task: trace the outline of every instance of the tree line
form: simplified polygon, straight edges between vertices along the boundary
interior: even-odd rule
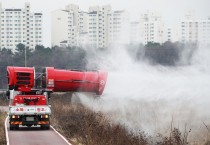
[[[140,44],[136,45],[128,45],[127,48],[128,51],[132,58],[133,58],[137,61],[146,61],[153,65],[173,66],[184,65],[188,65],[190,64],[194,53],[197,49],[198,47],[196,43],[183,43],[177,42],[173,43],[169,41],[166,42],[162,44],[158,43],[154,43],[150,42],[145,45]]]
[[[21,43],[17,45],[15,52],[13,52],[9,49],[4,48],[0,50],[0,88],[6,88],[7,81],[6,74],[6,70],[7,66],[25,66],[25,54],[26,56],[27,67],[52,67],[64,69],[88,69],[87,65],[90,58],[94,59],[95,65],[93,69],[97,69],[97,55],[109,55],[114,48],[101,48],[95,49],[88,46],[84,48],[80,47],[65,47],[67,48],[55,47],[49,48],[42,45],[37,45],[33,51]],[[197,47],[196,44],[185,44],[177,42],[176,43],[166,42],[162,44],[156,43],[151,43],[151,42],[146,45],[140,44],[130,44],[126,46],[126,50],[132,58],[136,61],[146,61],[153,65],[176,66],[178,65],[189,64],[193,54]],[[187,58],[184,63],[182,60],[184,53]]]
[[[28,48],[23,44],[19,43],[21,44],[18,44],[16,49],[14,53],[9,49],[4,48],[0,50],[0,88],[6,88],[7,80],[6,76],[6,72],[7,66],[25,66],[25,50],[26,52],[26,58],[27,66],[30,67],[53,67],[65,69],[69,68],[80,69],[85,69],[86,63],[86,54],[85,50],[79,47],[69,47],[65,48],[53,47],[52,48],[41,46],[43,45],[37,45],[34,50]]]

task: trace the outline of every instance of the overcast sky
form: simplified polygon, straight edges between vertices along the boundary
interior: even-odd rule
[[[50,41],[51,37],[50,30],[51,29],[50,24],[51,11],[58,9],[64,9],[67,4],[71,4],[71,3],[79,5],[80,9],[86,11],[88,11],[88,7],[90,6],[99,5],[105,5],[109,4],[111,5],[113,10],[122,10],[120,9],[127,10],[130,14],[130,16],[132,20],[138,20],[139,15],[148,11],[152,11],[159,12],[162,16],[166,25],[170,26],[171,25],[172,25],[179,20],[178,19],[184,15],[189,11],[195,11],[198,17],[201,18],[207,18],[210,14],[210,0],[27,0],[29,1],[23,0],[0,0],[2,4],[2,8],[24,8],[24,3],[26,2],[30,2],[31,6],[31,11],[34,12],[42,12],[43,14],[43,41],[45,46],[50,46]]]

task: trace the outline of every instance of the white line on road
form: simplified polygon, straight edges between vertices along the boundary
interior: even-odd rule
[[[5,120],[5,129],[6,139],[7,145],[9,145],[9,138],[8,134],[7,125],[8,117],[10,116],[7,116]],[[71,144],[70,144],[66,138],[57,131],[56,130],[53,126],[50,126],[55,132],[56,133],[69,145],[73,145]]]
[[[6,139],[7,145],[9,145],[9,139],[7,127],[7,121],[9,116],[7,116],[5,120],[5,129]]]
[[[57,131],[56,130],[53,126],[49,126],[63,139],[68,145],[73,145],[71,144],[70,144],[66,138]]]

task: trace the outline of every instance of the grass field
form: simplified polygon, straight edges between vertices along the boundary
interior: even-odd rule
[[[147,145],[151,144],[162,145],[183,145],[192,144],[188,142],[188,135],[192,132],[189,130],[185,132],[181,133],[177,128],[171,128],[170,134],[166,135],[157,134],[156,140],[142,131],[140,131],[136,134],[130,132],[125,129],[125,126],[111,123],[108,117],[103,114],[99,112],[95,112],[86,108],[80,104],[71,102],[71,94],[64,94],[62,95],[53,95],[51,99],[52,109],[52,125],[62,134],[74,145],[80,144],[85,145],[125,145],[123,144],[130,145]],[[209,142],[205,142],[204,145],[210,145]],[[200,145],[200,143],[193,143],[193,145]]]
[[[110,124],[109,120],[104,116],[100,113],[96,113],[83,107],[82,105],[78,104],[71,104],[71,96],[72,95],[68,94],[67,95],[53,96],[51,101],[52,107],[53,116],[52,117],[52,125],[59,131],[68,138],[72,144],[76,144],[93,145],[114,145],[112,144],[118,145],[127,144],[137,145],[139,144],[144,145],[148,144],[146,135],[142,132],[143,133],[140,132],[138,136],[135,136],[135,135],[131,133],[127,133],[126,129],[123,126]]]
[[[0,145],[6,145],[5,131],[4,128],[4,123],[6,116],[6,112],[4,112],[0,111]]]
[[[8,106],[9,102],[9,99],[8,101],[4,93],[3,95],[1,92],[0,97],[0,106]]]
[[[7,113],[0,110],[0,145],[6,145],[5,131],[4,124]],[[0,106],[7,106],[9,102],[5,96],[4,94],[0,94]]]

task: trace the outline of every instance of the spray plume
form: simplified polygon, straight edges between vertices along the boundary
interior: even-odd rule
[[[88,97],[83,94],[79,94],[81,102],[86,106],[96,111],[100,111],[109,116],[114,123],[119,123],[125,125],[129,131],[134,131],[143,130],[151,135],[159,133],[166,134],[170,133],[171,124],[182,131],[186,129],[192,129],[192,132],[189,137],[193,141],[206,138],[199,134],[203,133],[206,134],[203,122],[208,125],[210,125],[210,107],[209,109],[210,98],[210,48],[201,46],[195,52],[191,60],[191,64],[174,67],[167,67],[159,65],[150,65],[146,62],[136,62],[129,56],[123,47],[115,47],[105,57],[102,53],[95,58],[88,59],[91,65],[96,58],[100,63],[99,67],[108,70],[109,74],[105,90],[101,98],[95,99]]]

